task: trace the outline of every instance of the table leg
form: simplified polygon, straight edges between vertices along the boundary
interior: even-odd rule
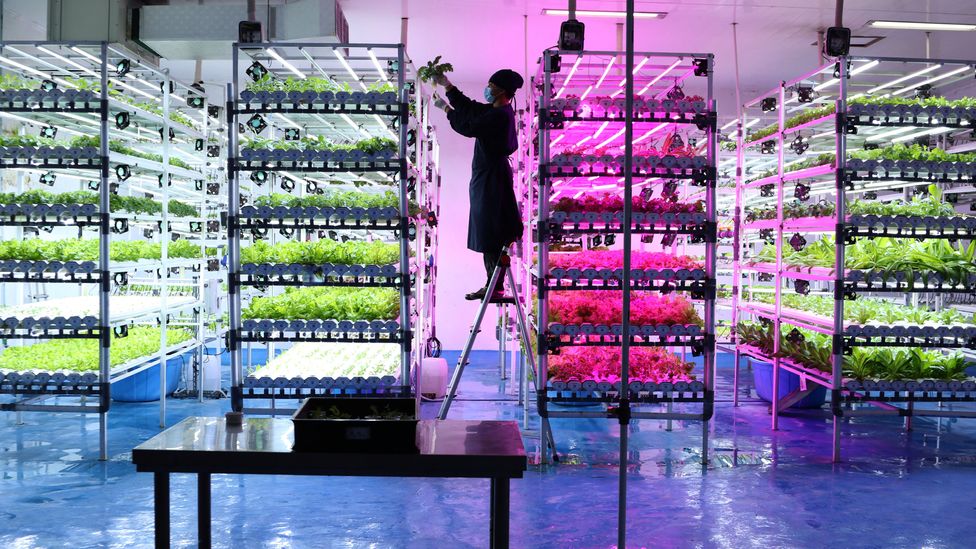
[[[155,547],[158,549],[166,549],[169,547],[170,535],[170,521],[169,513],[170,509],[169,474],[165,472],[154,472],[154,495]]]
[[[209,549],[212,543],[211,538],[211,473],[198,473],[198,535],[199,547],[202,549]]]
[[[509,492],[510,480],[507,478],[491,478],[490,543],[491,549],[508,549],[509,545]]]

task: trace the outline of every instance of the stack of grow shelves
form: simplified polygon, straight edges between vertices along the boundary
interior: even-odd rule
[[[862,414],[926,415],[976,417],[975,412],[923,404],[976,400],[976,382],[966,375],[967,362],[957,350],[976,347],[976,330],[971,317],[940,308],[943,295],[972,294],[976,285],[975,243],[976,221],[944,198],[971,189],[976,172],[976,154],[947,154],[945,137],[959,131],[971,132],[976,116],[976,100],[955,95],[953,90],[974,77],[972,62],[931,60],[843,58],[780,86],[745,106],[746,127],[777,118],[739,139],[740,158],[750,162],[737,187],[743,254],[736,280],[742,284],[737,307],[737,349],[759,361],[772,364],[773,428],[782,410],[808,397],[820,387],[830,391],[834,416],[833,458],[840,459],[840,417]],[[791,392],[784,381],[796,383]]]
[[[202,278],[207,232],[220,229],[207,221],[208,204],[203,191],[207,121],[205,98],[117,47],[103,43],[57,43],[7,42],[0,44],[0,113],[5,129],[0,150],[0,167],[15,176],[0,195],[0,279],[3,283],[2,335],[5,349],[0,354],[0,390],[3,410],[92,412],[100,414],[101,458],[106,458],[106,418],[111,398],[130,400],[161,400],[160,419],[164,417],[165,397],[179,381],[179,369],[157,367],[198,347],[203,335]],[[136,281],[153,289],[154,298],[119,301],[111,295],[125,292]],[[169,287],[191,285],[195,290],[178,297],[170,296]]]
[[[411,367],[418,365],[423,351],[436,352],[439,346],[432,334],[438,195],[437,147],[428,118],[428,93],[416,79],[401,45],[270,44],[235,46],[230,126],[230,337],[234,409],[257,413],[275,413],[310,395],[397,396],[411,394]],[[293,343],[303,344],[261,368],[244,367],[244,356],[251,356],[256,345],[269,360]],[[399,356],[395,373],[382,358],[391,344],[397,347]],[[304,356],[301,368],[277,368],[285,356]],[[342,355],[355,362],[309,359]],[[368,347],[354,353],[350,346]]]
[[[622,199],[626,190],[624,140],[628,99],[623,93],[625,67],[620,52],[546,52],[536,81],[537,142],[530,165],[538,169],[528,177],[537,178],[536,210],[531,218],[536,260],[523,265],[532,275],[537,308],[533,322],[537,335],[540,416],[547,419],[584,417],[677,419],[703,421],[703,460],[707,457],[707,427],[713,400],[716,213],[715,109],[711,94],[711,54],[636,53],[634,69],[632,187],[632,202]],[[630,296],[630,324],[625,334],[622,307],[625,292]],[[601,411],[574,409],[563,406],[584,403],[605,406]],[[629,372],[622,371],[625,343],[629,344]],[[628,259],[620,246],[631,241],[634,249]],[[686,353],[702,359],[697,367]],[[629,258],[630,272],[623,270]]]

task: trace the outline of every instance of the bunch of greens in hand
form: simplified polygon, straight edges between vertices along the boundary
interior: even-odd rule
[[[427,82],[433,80],[437,77],[442,76],[448,72],[453,72],[453,65],[449,63],[440,63],[442,55],[437,57],[418,69],[418,75],[422,81]]]

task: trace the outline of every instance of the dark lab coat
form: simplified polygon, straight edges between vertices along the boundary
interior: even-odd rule
[[[496,108],[488,104],[471,100],[456,88],[452,88],[446,95],[453,109],[447,116],[452,128],[461,135],[476,138],[472,163],[472,173],[469,188],[470,208],[467,247],[476,252],[496,252],[506,245],[522,237],[523,227],[514,192],[512,170],[507,157],[518,149],[514,113],[511,105]]]

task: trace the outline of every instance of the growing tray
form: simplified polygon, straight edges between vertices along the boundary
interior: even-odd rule
[[[415,399],[409,398],[340,398],[312,397],[305,400],[292,417],[295,439],[293,450],[301,452],[357,453],[417,453],[416,432],[418,422]],[[333,409],[360,419],[316,419],[316,412]],[[366,419],[366,416],[373,415],[376,410],[383,411],[389,410],[403,413],[405,419]]]

